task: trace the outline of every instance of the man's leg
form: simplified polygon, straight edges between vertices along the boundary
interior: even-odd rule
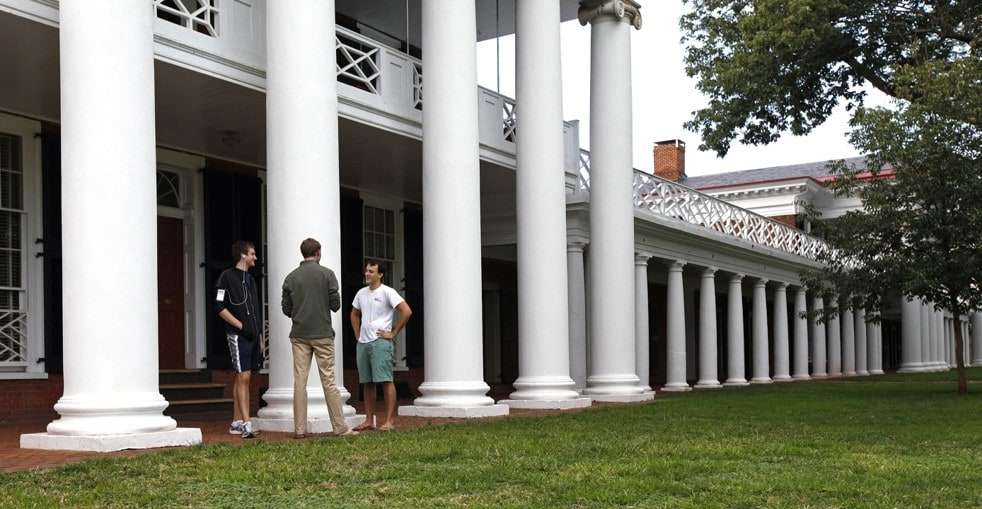
[[[251,371],[247,370],[236,374],[235,381],[235,387],[234,404],[236,407],[236,412],[241,420],[245,422],[250,421],[250,391]]]
[[[375,389],[375,385],[371,376],[371,344],[361,343],[356,344],[356,362],[359,375],[359,379],[362,383],[365,406],[365,413],[366,417],[364,422],[355,428],[356,431],[361,431],[375,428],[374,413],[374,409],[376,397]]]
[[[238,339],[236,335],[227,334],[226,338],[230,356],[232,369],[235,374],[232,381],[233,411],[233,421],[230,429],[230,433],[238,434],[242,432],[239,428],[243,422],[243,417],[240,411],[238,384],[238,376],[242,369],[240,361]]]
[[[335,366],[334,357],[334,338],[311,340],[317,365],[334,434],[346,434],[349,430],[344,418],[340,394],[335,383],[334,370]]]
[[[362,424],[355,428],[358,431],[375,428],[375,414],[376,390],[376,384],[372,383],[364,383],[362,385],[364,389],[363,393],[364,397],[366,419]]]
[[[302,340],[291,338],[293,358],[294,384],[293,409],[296,436],[304,436],[306,432],[307,410],[307,395],[306,388],[309,371],[312,352],[312,348],[306,340]]]
[[[387,430],[392,429],[394,425],[394,420],[396,409],[396,389],[394,383],[390,381],[382,384],[384,393],[386,412],[386,417],[384,422],[380,427],[380,429]]]

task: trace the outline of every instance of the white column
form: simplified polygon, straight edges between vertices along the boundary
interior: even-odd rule
[[[684,261],[674,261],[669,265],[667,285],[666,334],[666,384],[662,387],[662,391],[686,391],[691,389],[687,382],[686,367],[686,346],[683,277]]]
[[[841,311],[838,296],[833,294],[829,297],[831,304],[837,308],[837,312],[826,321],[827,337],[828,341],[827,352],[829,376],[834,377],[842,376],[841,329],[840,325]]]
[[[794,314],[793,318],[794,328],[794,350],[793,357],[792,378],[797,379],[806,380],[810,378],[808,371],[808,329],[807,306],[807,297],[805,287],[799,286],[795,289],[794,304]]]
[[[819,313],[825,308],[824,299],[820,294],[813,297],[813,310],[816,316],[809,316],[809,323],[812,333],[812,378],[824,378],[828,376],[827,367],[827,356],[826,327],[825,323],[820,320],[821,315]]]
[[[270,9],[266,16],[267,68],[266,112],[267,149],[267,180],[268,272],[271,299],[278,299],[282,282],[301,260],[300,243],[309,236],[322,243],[322,264],[334,271],[340,281],[340,198],[336,80],[334,55],[334,1],[296,0],[290,8]],[[289,333],[292,321],[271,304],[269,315],[269,388],[263,396],[268,405],[261,409],[254,423],[258,429],[284,432],[293,430],[293,364]],[[309,432],[320,433],[332,430],[321,384],[316,369],[311,369],[307,383]],[[331,314],[335,334],[335,382],[344,402],[351,396],[343,386],[342,331],[347,319],[338,312]],[[355,415],[354,407],[345,404],[344,413],[349,426],[358,425],[364,417]]]
[[[702,274],[700,290],[699,348],[699,377],[695,389],[710,389],[723,387],[718,380],[717,365],[717,339],[715,275],[717,270],[714,266],[704,269]]]
[[[977,311],[972,314],[972,328],[971,332],[972,342],[972,366],[982,366],[982,311]]]
[[[882,320],[880,323],[876,324],[875,328],[876,334],[876,349],[877,353],[875,359],[875,369],[873,374],[884,374],[883,367],[883,338],[882,334],[883,330]]]
[[[423,112],[423,158],[424,290],[428,312],[424,325],[424,354],[425,380],[419,389],[422,394],[412,405],[398,408],[400,415],[435,417],[477,417],[508,414],[508,405],[498,405],[486,394],[490,389],[482,378],[481,295],[480,185],[476,88],[476,12],[474,3],[455,0],[428,0],[422,3],[422,52],[427,63],[426,83],[427,99]],[[453,284],[448,284],[445,275],[446,267],[456,267]],[[556,317],[565,325],[568,316]],[[557,358],[568,359],[565,351]]]
[[[920,313],[921,319],[920,324],[921,336],[918,344],[920,353],[920,357],[923,369],[927,371],[931,371],[937,369],[934,363],[933,354],[931,346],[931,339],[933,336],[931,315],[927,303],[922,300]]]
[[[562,98],[559,0],[544,0],[535,2],[515,2],[516,40],[516,111],[520,112],[521,131],[516,136],[516,225],[517,243],[519,376],[514,383],[515,390],[504,403],[516,408],[557,409],[589,407],[590,400],[579,396],[569,372],[569,348],[567,274],[565,251],[567,246],[565,187],[557,184],[565,179],[563,130]],[[542,270],[542,259],[553,260],[552,270]]]
[[[125,449],[200,444],[200,429],[177,428],[175,420],[161,413],[168,405],[159,392],[158,377],[156,247],[156,172],[152,9],[144,2],[94,2],[79,0],[63,0],[60,4],[60,72],[62,159],[62,244],[74,254],[63,259],[64,393],[54,407],[61,417],[48,425],[46,433],[21,435],[21,448],[86,450],[102,452]]]
[[[577,391],[582,391],[586,386],[586,360],[587,356],[586,339],[586,300],[584,262],[584,242],[571,241],[567,247],[568,298],[569,306],[569,318],[568,323],[570,338],[570,373]]]
[[[632,149],[631,22],[640,27],[640,14],[636,2],[616,0],[583,0],[579,9],[580,24],[591,24],[590,130],[591,148],[590,230],[591,244],[589,260],[591,279],[590,317],[591,359],[585,394],[598,401],[638,401],[652,398],[641,388],[636,372],[634,333],[635,314],[632,291],[623,291],[633,278],[634,232]]]
[[[881,323],[878,321],[871,321],[866,324],[867,346],[867,368],[868,374],[873,375],[883,374],[880,365],[882,354],[879,342],[879,330]],[[880,318],[879,311],[871,317],[874,320]]]
[[[844,376],[856,376],[856,343],[854,313],[851,308],[843,308],[840,322],[842,331],[841,338],[842,360],[842,370]],[[850,300],[847,296],[844,301]]]
[[[957,361],[954,342],[955,336],[954,332],[955,322],[954,316],[953,316],[947,320],[946,330],[947,334],[947,339],[946,343],[948,352],[949,366],[953,367],[957,366]]]
[[[867,332],[866,313],[863,308],[857,308],[854,313],[855,354],[855,360],[856,374],[860,376],[869,376],[868,361],[868,342],[869,340]]]
[[[635,257],[635,278],[634,282],[635,296],[635,349],[636,371],[640,380],[639,385],[647,392],[652,392],[649,382],[650,376],[649,349],[650,345],[649,324],[648,275],[648,261],[650,256],[639,252]]]
[[[919,301],[901,295],[901,334],[902,338],[901,349],[901,365],[898,372],[902,373],[923,371],[923,366],[921,355],[921,330],[922,306]]]
[[[744,333],[742,287],[743,274],[735,274],[730,278],[728,292],[727,325],[727,346],[728,352],[727,377],[724,386],[747,386],[746,373],[744,354]]]
[[[766,279],[759,279],[754,283],[752,309],[752,356],[753,362],[751,383],[771,383],[769,368],[768,327],[766,305]]]
[[[787,297],[786,293],[787,283],[777,282],[775,287],[773,301],[773,314],[772,321],[774,329],[773,333],[774,343],[774,373],[773,380],[778,382],[791,380],[790,371],[789,334],[787,310]]]

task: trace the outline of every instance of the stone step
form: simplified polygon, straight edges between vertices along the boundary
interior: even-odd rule
[[[230,398],[207,398],[203,399],[171,401],[164,414],[172,417],[179,418],[197,417],[206,414],[216,414],[231,415],[233,408],[233,400]]]
[[[217,383],[190,383],[186,384],[161,384],[159,388],[162,395],[170,402],[193,400],[220,399],[224,397],[225,385]]]
[[[211,372],[205,369],[161,369],[159,372],[159,383],[162,385],[187,384],[192,384],[211,383]]]

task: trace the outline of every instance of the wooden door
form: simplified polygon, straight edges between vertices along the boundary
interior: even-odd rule
[[[158,301],[158,338],[159,368],[164,369],[179,369],[185,367],[185,307],[184,298],[185,292],[183,220],[175,218],[158,216],[157,225],[158,248],[157,253]]]

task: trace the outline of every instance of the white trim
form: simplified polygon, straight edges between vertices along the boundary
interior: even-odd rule
[[[44,271],[43,258],[36,256],[43,251],[43,244],[35,243],[35,239],[43,239],[43,224],[41,190],[41,126],[39,122],[16,116],[0,113],[0,131],[20,138],[23,180],[22,248],[21,254],[23,285],[25,289],[25,299],[24,310],[28,313],[27,326],[28,335],[26,356],[27,362],[22,371],[0,373],[0,378],[7,378],[17,372],[28,378],[46,375],[46,365],[35,361],[44,357]]]
[[[48,373],[44,372],[16,372],[18,371],[10,372],[0,371],[0,380],[45,380],[49,378]]]
[[[362,223],[359,234],[359,240],[363,245],[362,253],[364,257],[364,234],[365,230],[364,217],[364,206],[394,211],[394,244],[395,256],[392,260],[392,274],[388,275],[384,282],[405,297],[405,290],[403,281],[405,273],[404,233],[404,216],[402,211],[404,207],[405,200],[399,197],[380,195],[358,190],[362,203]],[[402,330],[395,341],[395,357],[394,370],[399,371],[405,371],[409,369],[406,363],[406,331]]]
[[[205,304],[204,297],[204,276],[200,261],[204,259],[203,250],[204,229],[203,224],[203,201],[200,171],[205,167],[205,158],[157,147],[157,170],[175,172],[180,178],[181,208],[157,206],[158,216],[175,218],[183,220],[184,292],[184,317],[185,355],[184,366],[191,369],[204,367],[200,360],[206,353],[204,318],[202,308]]]

